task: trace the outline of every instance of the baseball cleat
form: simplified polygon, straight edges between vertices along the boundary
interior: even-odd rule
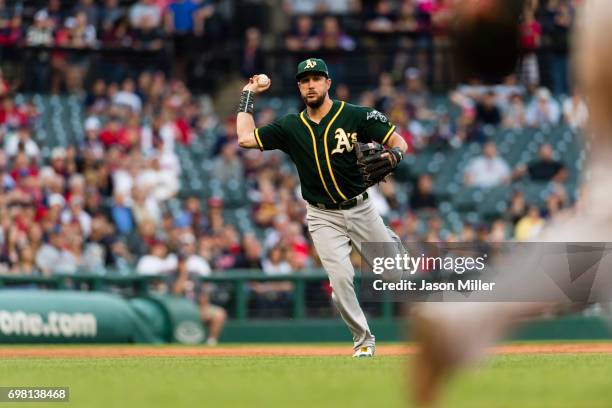
[[[354,352],[353,357],[361,358],[362,357],[374,357],[375,351],[375,346],[363,346],[365,347],[361,347]]]

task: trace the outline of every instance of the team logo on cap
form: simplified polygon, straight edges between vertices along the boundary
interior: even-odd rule
[[[305,69],[310,69],[316,67],[317,62],[309,59],[309,60],[306,61]]]

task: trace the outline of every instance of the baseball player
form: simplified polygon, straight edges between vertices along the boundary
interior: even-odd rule
[[[307,222],[316,250],[327,273],[333,290],[332,299],[353,336],[354,357],[372,357],[375,352],[375,339],[357,299],[354,287],[354,270],[349,258],[353,246],[360,252],[362,242],[394,242],[399,245],[399,238],[387,228],[368,197],[367,188],[383,179],[392,172],[403,158],[407,145],[386,117],[376,110],[330,99],[329,92],[332,83],[326,64],[322,59],[310,58],[298,64],[296,78],[300,95],[307,108],[298,114],[290,114],[257,129],[252,116],[255,95],[267,90],[271,83],[266,75],[255,75],[243,89],[237,119],[237,131],[240,146],[244,148],[258,148],[263,151],[279,149],[288,154],[295,164],[300,178],[302,196],[308,203]]]
[[[498,340],[514,326],[528,319],[552,312],[566,313],[575,306],[551,279],[538,280],[527,270],[516,270],[514,275],[502,277],[513,284],[528,298],[534,298],[543,293],[556,293],[557,301],[544,302],[500,303],[424,304],[418,306],[413,322],[421,350],[415,359],[415,374],[411,380],[417,402],[425,406],[435,404],[445,380],[458,368],[483,355],[486,346]],[[612,45],[605,34],[612,23],[612,3],[608,0],[591,0],[584,4],[576,38],[574,54],[578,82],[588,104],[590,120],[587,136],[591,144],[590,158],[587,169],[583,195],[573,212],[556,218],[537,239],[543,242],[612,242],[612,196],[609,190],[609,178],[612,171],[612,115],[612,63]],[[594,300],[605,300],[605,294],[612,292],[612,276],[610,259],[604,258],[599,265],[597,278],[592,287]],[[569,276],[566,269],[558,266],[543,266],[552,270],[543,270],[542,276]]]

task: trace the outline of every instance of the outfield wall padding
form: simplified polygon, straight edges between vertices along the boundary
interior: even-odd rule
[[[159,296],[127,300],[114,294],[96,292],[21,290],[0,290],[0,343],[152,343],[173,342],[192,343],[202,342],[205,333],[199,319],[199,313],[195,304],[183,298],[170,296]]]
[[[222,342],[250,343],[289,342],[352,342],[350,333],[342,321],[338,319],[301,319],[273,320],[255,319],[244,321],[229,321],[221,337]],[[561,318],[541,319],[524,326],[512,336],[513,340],[527,341],[538,340],[612,340],[612,333],[606,321],[598,317],[568,316]],[[369,324],[378,341],[400,341],[410,338],[410,324],[400,319],[370,319]]]

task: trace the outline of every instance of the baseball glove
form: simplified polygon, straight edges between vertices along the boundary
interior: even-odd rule
[[[403,154],[399,148],[386,149],[380,144],[375,142],[365,143],[356,142],[356,147],[357,163],[359,167],[363,180],[367,187],[371,186],[385,180],[388,175],[394,171],[398,164],[403,158]]]

